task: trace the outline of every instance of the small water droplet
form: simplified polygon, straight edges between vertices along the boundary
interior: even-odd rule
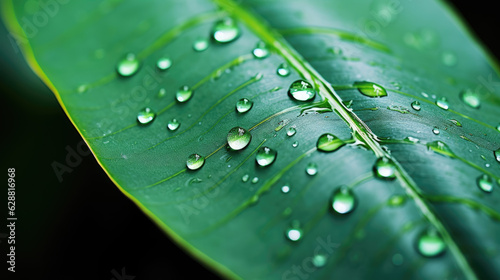
[[[289,89],[288,92],[291,97],[296,100],[301,101],[309,101],[315,98],[316,92],[313,87],[309,82],[302,80],[297,80],[291,84]]]
[[[157,64],[158,69],[163,71],[168,69],[172,66],[172,62],[170,58],[166,57],[161,57],[163,58],[158,59]]]
[[[281,187],[281,188],[282,193],[286,193],[285,194],[289,192],[290,191],[290,187],[287,185],[285,185]]]
[[[313,176],[317,174],[318,172],[318,168],[317,164],[313,163],[309,163],[306,167],[306,173],[311,176]]]
[[[132,76],[132,75],[136,73],[139,68],[139,62],[135,55],[131,53],[128,53],[125,58],[120,61],[117,66],[117,71],[121,76],[126,77]]]
[[[257,43],[255,48],[252,51],[253,55],[257,58],[261,59],[265,58],[269,56],[270,52],[265,43],[261,41]]]
[[[79,93],[83,93],[87,91],[89,87],[88,85],[84,84],[80,85],[77,89],[78,94]]]
[[[448,121],[459,127],[462,127],[462,125],[459,121],[454,119],[452,119],[448,120]]]
[[[386,157],[380,157],[382,158],[378,158],[373,167],[373,170],[377,178],[392,180],[396,177],[396,167],[393,161],[390,159]]]
[[[248,181],[250,176],[248,175],[250,174],[246,174],[242,176],[242,180],[243,182],[247,182]]]
[[[388,205],[393,206],[400,206],[404,204],[406,200],[406,196],[402,195],[394,195],[389,199],[388,204]]]
[[[318,138],[317,145],[317,149],[324,152],[331,152],[335,151],[344,145],[345,145],[345,142],[334,135],[329,133],[325,133]]]
[[[357,88],[359,92],[366,96],[371,97],[382,97],[387,96],[387,93],[385,89],[380,85],[375,83],[365,81],[361,81],[359,82],[355,82],[353,86]]]
[[[291,137],[295,135],[296,133],[296,129],[293,127],[289,127],[287,130],[287,136]]]
[[[158,98],[163,98],[166,94],[166,89],[164,88],[160,88],[157,95]]]
[[[193,44],[193,49],[196,51],[200,52],[206,50],[208,48],[209,44],[208,40],[204,38],[199,38],[195,40]]]
[[[489,175],[485,174],[483,174],[477,178],[477,184],[480,189],[486,192],[492,192],[493,188],[493,180]]]
[[[296,227],[292,227],[287,230],[286,232],[286,236],[289,240],[294,241],[299,241],[302,237],[303,232],[302,231],[297,225]]]
[[[420,140],[419,139],[414,137],[409,136],[405,138],[404,137],[404,141],[412,143],[418,143]]]
[[[177,119],[173,118],[175,119],[170,120],[168,124],[167,123],[167,127],[170,131],[174,131],[178,129],[180,125],[180,123]]]
[[[432,129],[433,134],[438,135],[440,134],[440,132],[439,128],[435,127]]]
[[[137,116],[137,121],[141,124],[148,124],[152,122],[155,119],[156,115],[150,108],[145,108],[139,112]]]
[[[277,151],[268,147],[265,146],[260,148],[259,149],[256,155],[256,161],[258,165],[264,167],[269,165],[273,163],[275,160],[277,156]]]
[[[186,162],[186,165],[188,169],[192,170],[196,170],[200,168],[204,165],[205,161],[205,157],[202,156],[198,154],[191,154],[188,158]]]
[[[435,103],[436,105],[442,109],[447,110],[448,110],[449,106],[449,105],[448,101],[446,97],[442,97],[438,99],[437,99]]]
[[[238,38],[240,34],[240,30],[234,20],[230,18],[225,18],[225,19],[218,21],[214,26],[212,32],[214,40],[220,43],[226,43],[231,42]]]
[[[253,179],[252,177],[251,183],[255,184],[256,183],[260,180],[259,179],[258,177],[254,177]]]
[[[420,94],[426,98],[427,98],[430,96],[426,93],[424,92],[420,92],[422,93]]]
[[[292,144],[292,147],[296,148],[297,146],[298,148],[299,142],[298,141],[294,141]]]
[[[419,111],[421,110],[421,105],[419,101],[413,101],[411,104],[411,106],[414,110]]]
[[[475,92],[469,89],[466,89],[460,93],[460,99],[467,105],[475,109],[478,109],[480,106],[480,100],[479,95]]]
[[[277,74],[282,77],[285,77],[289,75],[290,73],[290,68],[287,63],[283,63],[279,65],[277,69]]]
[[[239,150],[243,149],[248,146],[251,140],[252,136],[249,132],[244,129],[240,127],[234,127],[228,132],[227,139],[228,144],[232,150]]]
[[[449,66],[454,66],[457,64],[458,60],[457,56],[453,53],[449,51],[444,51],[441,56],[442,62],[444,65]]]
[[[187,86],[182,86],[176,93],[176,97],[177,101],[182,103],[187,101],[192,97],[193,93],[193,91]]]
[[[357,201],[357,200],[352,191],[346,186],[342,186],[338,188],[338,189],[334,191],[331,202],[331,205],[335,213],[342,214],[346,214],[350,212],[355,208]]]
[[[417,248],[419,253],[425,257],[435,257],[443,253],[446,247],[445,243],[434,228],[429,228],[421,233],[418,238],[417,243]]]
[[[236,108],[237,112],[241,113],[245,113],[249,111],[252,107],[253,106],[253,102],[246,98],[241,98],[236,104]]]
[[[428,150],[431,150],[442,155],[450,157],[454,157],[454,153],[451,150],[448,145],[441,141],[434,141],[426,144]]]
[[[402,265],[404,261],[404,259],[402,255],[398,253],[397,253],[393,255],[392,260],[393,265],[398,266]]]
[[[493,152],[495,160],[500,163],[500,149],[497,150]]]
[[[315,267],[319,268],[325,266],[327,262],[327,256],[322,254],[315,254],[312,259],[312,263]]]

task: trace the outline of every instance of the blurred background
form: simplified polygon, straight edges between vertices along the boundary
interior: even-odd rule
[[[69,150],[76,151],[81,143],[81,138],[50,91],[29,68],[14,41],[10,40],[4,24],[0,21],[0,91],[2,135],[1,140],[1,164],[6,179],[7,168],[16,168],[16,270],[15,276],[6,273],[7,231],[5,225],[7,193],[6,186],[0,195],[2,203],[0,230],[0,258],[2,264],[0,271],[1,279],[114,279],[118,280],[147,279],[172,279],[202,277],[206,279],[217,279],[216,275],[198,263],[180,249],[146,216],[127,198],[114,185],[94,159],[93,155],[81,156],[81,163],[58,178],[52,166],[59,163],[67,166],[66,159]],[[498,60],[500,56],[500,41],[492,31],[498,27],[500,21],[490,1],[450,1],[468,24],[470,28]]]

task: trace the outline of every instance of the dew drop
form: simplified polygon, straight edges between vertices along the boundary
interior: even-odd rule
[[[361,93],[366,96],[371,97],[382,97],[387,96],[387,92],[386,91],[382,86],[375,83],[365,81],[361,81],[359,82],[355,82],[354,85],[358,90]]]
[[[205,161],[205,157],[202,156],[198,154],[191,154],[188,158],[186,162],[186,165],[188,169],[192,170],[196,170],[200,168],[204,165]]]
[[[432,130],[433,134],[438,135],[440,134],[440,130],[436,127],[435,126]]]
[[[294,227],[290,228],[286,231],[286,237],[291,241],[298,241],[301,239],[302,235],[302,231],[300,228],[296,227],[297,228]]]
[[[494,153],[494,157],[496,161],[500,163],[500,149],[497,150],[492,153]]]
[[[492,192],[493,188],[493,179],[489,176],[487,174],[483,174],[477,178],[477,184],[479,188],[483,191],[488,192]]]
[[[434,141],[426,144],[428,150],[431,150],[442,155],[450,157],[454,157],[454,153],[451,150],[448,145],[441,141]]]
[[[467,105],[475,109],[478,109],[480,106],[480,100],[479,95],[475,92],[469,89],[465,90],[460,93],[460,99]]]
[[[253,179],[252,177],[251,183],[256,184],[259,180],[259,178],[258,177],[254,177]]]
[[[192,97],[193,93],[193,91],[187,86],[182,86],[176,93],[176,97],[177,101],[182,103],[187,101]]]
[[[419,253],[425,257],[435,257],[439,255],[444,252],[446,246],[444,242],[435,229],[431,228],[422,232],[419,236],[417,242],[417,248]]]
[[[164,88],[160,88],[157,95],[158,98],[163,98],[166,94],[166,89]]]
[[[242,180],[243,182],[247,182],[248,181],[250,176],[247,174],[246,174],[242,176]]]
[[[421,105],[419,101],[413,101],[411,104],[411,106],[414,110],[419,111],[421,110]]]
[[[170,58],[166,57],[161,57],[163,58],[158,59],[157,64],[156,64],[158,69],[164,71],[168,69],[172,66],[172,62]]]
[[[286,194],[287,193],[290,191],[290,187],[287,185],[285,185],[281,187],[281,192]]]
[[[294,141],[292,144],[292,147],[296,148],[296,146],[297,148],[299,144],[298,141]]]
[[[459,121],[454,119],[452,119],[448,120],[448,121],[459,127],[462,127],[462,125]]]
[[[404,204],[406,200],[406,196],[400,195],[394,195],[389,199],[388,204],[388,205],[393,206],[400,206]]]
[[[277,156],[277,151],[268,147],[265,146],[258,149],[256,156],[256,161],[259,166],[263,167],[268,166],[274,162]]]
[[[329,133],[324,133],[326,134],[321,135],[318,140],[317,143],[317,149],[324,152],[331,152],[335,151],[344,145],[345,145],[345,142],[334,135]]]
[[[251,140],[252,136],[249,132],[244,129],[240,127],[234,127],[228,132],[227,139],[228,144],[232,150],[239,150],[243,149],[248,146]]]
[[[240,34],[240,30],[234,20],[230,18],[225,18],[225,19],[218,21],[214,26],[212,31],[213,39],[218,42],[221,43],[228,43],[233,41],[238,38]]]
[[[312,259],[312,263],[315,267],[319,268],[325,266],[327,262],[327,256],[322,254],[315,254]]]
[[[311,100],[315,97],[316,93],[316,92],[313,87],[309,82],[302,80],[297,80],[291,84],[289,90],[288,89],[288,94],[294,99],[300,101],[307,101]]]
[[[199,52],[203,51],[207,49],[209,45],[208,40],[207,40],[204,38],[199,38],[195,40],[193,44],[193,48],[194,50]]]
[[[289,127],[287,130],[287,136],[291,137],[295,135],[296,133],[296,129],[293,127]]]
[[[237,112],[241,113],[245,113],[249,111],[252,107],[253,106],[253,102],[246,98],[241,98],[236,104],[236,108]]]
[[[331,205],[335,213],[342,214],[346,214],[350,212],[355,208],[357,201],[353,193],[349,188],[345,186],[341,186],[335,191],[334,191],[331,202]]]
[[[448,99],[447,101],[446,97],[442,97],[438,99],[437,99],[435,103],[436,105],[442,109],[447,110],[448,110],[449,106]]]
[[[380,157],[382,158],[378,158],[373,167],[373,170],[377,178],[392,180],[396,177],[396,167],[393,161],[390,159],[386,157]]]
[[[137,121],[141,124],[145,125],[150,123],[155,119],[156,115],[150,108],[145,108],[139,112],[137,116]]]
[[[317,174],[318,172],[318,168],[317,164],[313,163],[309,163],[306,167],[306,173],[311,176],[313,176]]]
[[[282,77],[285,77],[289,75],[290,73],[290,68],[287,63],[283,63],[279,65],[277,69],[277,74]]]
[[[128,53],[125,58],[120,61],[117,66],[117,71],[121,76],[126,77],[132,76],[132,75],[136,73],[139,68],[139,62],[135,55],[131,53]]]
[[[167,123],[167,127],[170,131],[174,131],[178,129],[180,125],[179,121],[178,120],[174,118],[175,119],[170,120],[168,124]]]
[[[267,47],[264,42],[261,41],[257,43],[255,48],[252,51],[254,57],[261,59],[268,57],[270,53],[269,49]]]

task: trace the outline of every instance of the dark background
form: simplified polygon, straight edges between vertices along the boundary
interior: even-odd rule
[[[29,69],[17,47],[8,39],[4,24],[0,23],[0,78],[1,125],[2,171],[13,166],[16,170],[16,214],[18,218],[16,232],[16,278],[32,279],[101,279],[132,280],[132,277],[116,277],[112,271],[121,276],[124,267],[126,275],[133,276],[137,279],[172,279],[202,277],[206,279],[218,279],[215,275],[178,248],[159,228],[116,188],[91,155],[82,157],[81,164],[62,175],[63,181],[59,182],[51,165],[55,161],[66,165],[67,147],[76,150],[81,138],[63,112],[54,96]],[[453,1],[453,4],[479,38],[498,60],[500,56],[500,42],[496,33],[500,21],[491,2],[483,1]],[[4,225],[6,210],[2,207],[0,214],[0,254],[1,266],[0,275],[6,274],[5,255],[7,251],[6,229]],[[6,200],[6,191],[0,193],[2,206]],[[11,272],[6,279],[13,279]]]

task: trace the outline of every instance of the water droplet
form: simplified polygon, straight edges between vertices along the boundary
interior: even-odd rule
[[[246,174],[242,176],[242,180],[243,182],[247,182],[248,181],[250,176],[247,174]]]
[[[297,241],[301,239],[302,235],[302,230],[298,227],[291,227],[293,228],[289,228],[286,232],[286,236],[289,240],[293,241]]]
[[[198,39],[194,41],[193,45],[193,49],[196,51],[200,52],[206,50],[208,48],[209,44],[208,40],[204,38],[198,38]]]
[[[345,186],[341,186],[334,192],[332,198],[331,205],[334,211],[339,214],[346,214],[350,212],[355,208],[357,201],[353,193],[349,188]]]
[[[254,177],[253,179],[252,177],[251,183],[255,184],[256,183],[260,180],[259,179],[258,177]]]
[[[290,187],[288,185],[284,185],[283,187],[282,185],[281,191],[284,193],[288,193],[290,191]]]
[[[440,134],[440,130],[436,127],[435,126],[432,130],[433,134],[438,135]]]
[[[171,67],[172,63],[171,59],[167,57],[163,57],[159,59],[158,58],[157,65],[158,69],[163,71],[169,69]]]
[[[438,99],[437,99],[435,103],[436,105],[442,109],[447,110],[448,110],[449,106],[449,105],[448,101],[446,97],[442,97]]]
[[[483,174],[477,178],[477,184],[480,189],[486,192],[492,192],[493,188],[493,179],[489,176],[487,174]]]
[[[462,125],[459,121],[454,119],[452,119],[448,120],[448,121],[459,127],[462,127]]]
[[[327,256],[326,256],[322,254],[315,254],[312,259],[312,263],[315,267],[319,268],[325,266],[327,262]]]
[[[380,157],[382,158],[378,158],[373,167],[373,171],[374,171],[376,177],[383,179],[387,179],[391,180],[395,178],[396,176],[396,167],[393,161],[390,159],[386,157]]]
[[[137,116],[137,121],[141,124],[148,124],[152,122],[156,116],[156,114],[149,108],[145,108],[139,112]]]
[[[157,95],[158,98],[163,98],[166,94],[166,89],[164,88],[160,88]]]
[[[188,158],[186,164],[187,168],[191,170],[196,170],[200,168],[204,165],[205,161],[205,157],[202,156],[198,154],[191,154]]]
[[[500,149],[497,150],[493,152],[495,160],[500,163]]]
[[[399,84],[401,83],[395,82],[390,82],[390,84],[394,86],[395,89],[399,90],[403,87]]]
[[[400,206],[404,204],[406,200],[406,196],[402,195],[394,195],[389,199],[388,204],[388,205],[393,206]]]
[[[234,127],[228,132],[227,139],[228,144],[232,150],[239,150],[243,149],[248,146],[251,140],[252,136],[249,132],[244,129],[240,127]]]
[[[291,137],[295,135],[296,133],[296,129],[293,127],[289,127],[287,130],[287,136]]]
[[[290,73],[290,68],[286,63],[281,63],[277,69],[277,74],[282,77],[285,77],[289,75]]]
[[[419,101],[413,101],[411,104],[411,106],[414,110],[419,111],[421,110],[421,105]]]
[[[236,104],[236,108],[237,112],[241,113],[245,113],[249,111],[252,107],[253,106],[253,102],[246,98],[241,98]]]
[[[180,125],[179,121],[178,120],[174,118],[175,119],[170,120],[168,124],[167,123],[167,127],[170,131],[174,131],[178,129]]]
[[[404,261],[404,259],[402,255],[398,253],[397,253],[393,255],[392,260],[393,265],[398,266],[402,265]]]
[[[225,19],[218,21],[214,26],[212,32],[214,40],[220,43],[226,43],[231,42],[238,38],[240,34],[240,30],[234,20],[230,18],[225,18]]]
[[[192,96],[193,95],[193,91],[187,86],[182,86],[176,93],[176,97],[177,101],[182,103],[188,101]]]
[[[256,161],[258,165],[264,167],[269,165],[273,163],[275,160],[277,156],[277,151],[268,147],[265,146],[260,148],[259,149],[256,155]]]
[[[311,100],[315,97],[316,93],[316,92],[313,87],[309,82],[302,80],[297,80],[291,84],[289,89],[288,92],[291,97],[296,100],[301,101],[307,101]]]
[[[257,43],[255,48],[252,51],[253,55],[257,58],[261,59],[265,58],[269,56],[270,52],[264,42],[261,41]]]
[[[296,148],[296,146],[297,148],[299,144],[298,141],[294,141],[292,144],[292,147]]]
[[[317,143],[317,149],[324,152],[332,152],[338,149],[344,145],[345,145],[345,142],[334,135],[329,133],[324,133],[326,134],[321,135],[318,140]]]
[[[317,164],[313,163],[309,163],[306,167],[306,173],[311,176],[313,176],[317,174],[318,172],[318,168]]]
[[[475,109],[479,108],[480,106],[480,100],[479,95],[475,92],[469,89],[465,90],[460,93],[460,99],[467,105]]]
[[[448,145],[443,142],[439,141],[434,141],[426,144],[428,150],[431,150],[435,152],[449,157],[453,157],[455,156],[453,152],[451,150]]]
[[[414,143],[414,144],[419,142],[420,141],[419,139],[414,137],[409,136],[405,138],[404,137],[404,141],[412,143]]]
[[[121,76],[126,77],[131,76],[136,73],[139,68],[139,62],[134,54],[130,53],[128,54],[127,54],[125,58],[120,61],[117,66],[117,71]]]
[[[422,232],[418,238],[417,245],[418,252],[425,257],[435,257],[443,253],[446,247],[445,243],[434,228],[430,228]]]
[[[448,51],[444,51],[446,52],[443,52],[441,57],[442,61],[443,64],[447,66],[454,66],[457,64],[458,60],[457,56],[453,53]]]
[[[500,131],[500,124],[496,127],[497,131]]]
[[[387,96],[387,92],[386,91],[382,86],[375,83],[364,81],[360,81],[362,82],[355,82],[354,85],[358,90],[361,93],[366,96],[371,97],[382,97]]]
[[[80,85],[77,89],[78,94],[79,93],[83,93],[87,91],[89,87],[88,85],[84,84]]]

